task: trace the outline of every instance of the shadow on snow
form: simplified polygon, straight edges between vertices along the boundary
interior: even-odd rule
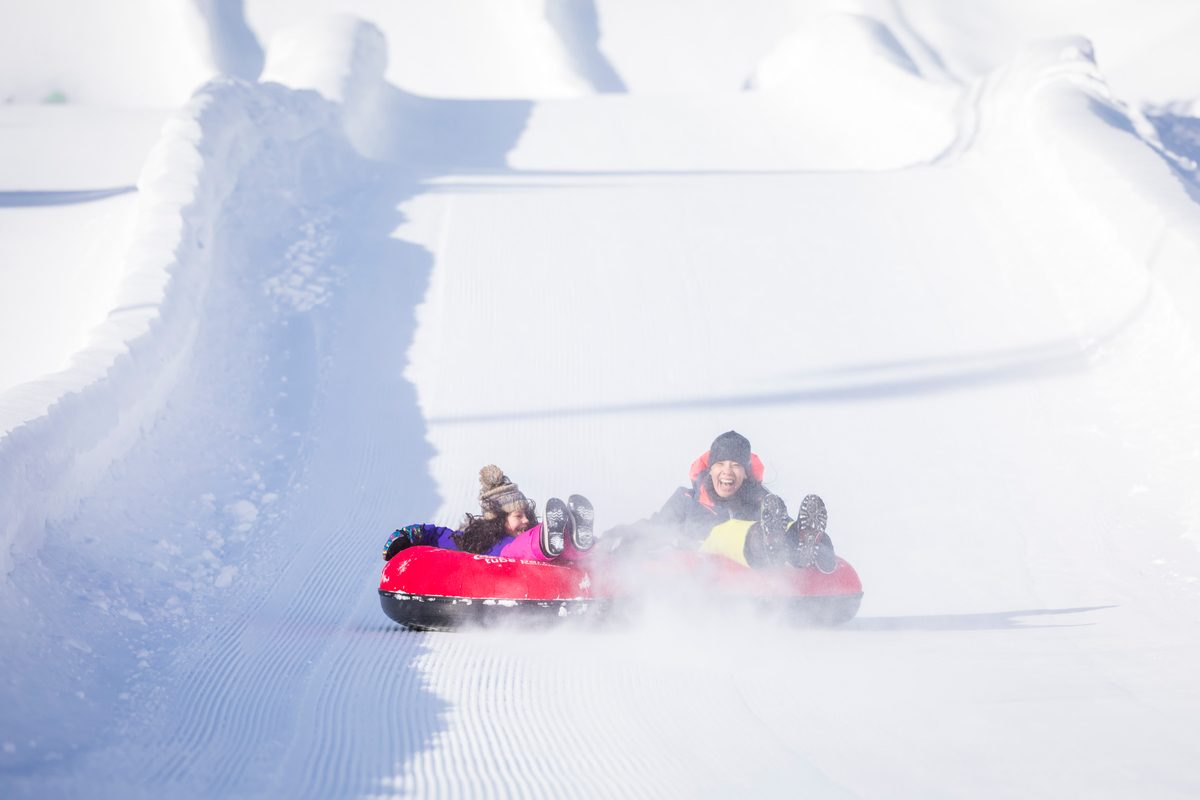
[[[859,617],[844,625],[844,630],[882,632],[905,631],[964,631],[1030,629],[1082,626],[1096,624],[1091,622],[1083,622],[1071,624],[1041,624],[1024,620],[1034,617],[1057,617],[1108,609],[1116,606],[1107,605],[1053,609],[1033,609],[963,614],[925,615],[886,617]]]

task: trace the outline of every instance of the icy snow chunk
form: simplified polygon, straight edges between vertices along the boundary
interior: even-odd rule
[[[235,502],[229,505],[226,510],[235,520],[235,529],[239,532],[245,532],[251,529],[258,516],[258,508],[253,502],[244,499]]]
[[[222,567],[214,580],[214,586],[218,588],[226,588],[230,586],[237,575],[239,569],[234,565],[227,565]]]

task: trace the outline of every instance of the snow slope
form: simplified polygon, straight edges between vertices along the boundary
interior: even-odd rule
[[[704,5],[685,15],[670,3],[518,3],[502,16],[491,3],[269,2],[182,4],[137,42],[138,75],[204,82],[186,102],[164,92],[125,119],[120,158],[85,155],[109,136],[81,126],[75,160],[54,159],[52,140],[13,133],[0,189],[5,302],[24,315],[4,339],[42,344],[38,360],[9,343],[0,354],[0,446],[0,666],[0,787],[6,797],[768,796],[1193,797],[1200,784],[1194,741],[1200,516],[1193,489],[1200,474],[1196,124],[1180,82],[1154,83],[1169,65],[1109,71],[1085,35],[1132,55],[1187,12],[1170,0],[1135,20],[1116,3],[1047,14],[1033,5],[985,4],[994,34],[943,2]],[[537,500],[582,490],[596,503],[602,529],[656,510],[714,435],[733,427],[748,435],[768,464],[767,484],[794,503],[811,490],[827,499],[835,542],[865,580],[862,614],[840,630],[797,630],[706,606],[687,616],[661,598],[636,625],[595,631],[407,633],[381,615],[375,591],[379,548],[393,526],[423,519],[452,524],[473,504],[478,466],[495,460]],[[100,103],[123,107],[126,75],[82,58],[71,74]],[[33,90],[0,109],[4,122],[39,119]],[[154,70],[163,47],[184,48],[206,66]],[[44,86],[49,69],[25,49],[26,86]],[[50,31],[53,8],[2,13]],[[136,133],[164,118],[161,135],[139,158]],[[107,21],[111,31],[143,8],[127,1]],[[94,118],[96,109],[66,104],[63,122]],[[76,310],[63,322],[44,312],[60,301]],[[137,185],[136,194],[69,194]],[[1189,49],[1161,49],[1181,69]]]

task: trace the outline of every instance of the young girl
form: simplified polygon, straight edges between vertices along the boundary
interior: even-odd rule
[[[386,562],[402,550],[415,545],[433,546],[479,554],[529,560],[547,561],[562,557],[568,560],[578,557],[594,545],[594,512],[591,503],[582,495],[571,495],[567,502],[555,497],[546,502],[545,523],[538,522],[534,505],[496,465],[487,465],[480,470],[480,515],[466,514],[461,531],[430,524],[414,524],[395,530],[385,546],[382,556]]]

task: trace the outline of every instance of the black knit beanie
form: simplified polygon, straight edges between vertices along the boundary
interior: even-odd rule
[[[712,443],[709,453],[709,465],[722,461],[733,461],[738,463],[748,470],[750,468],[751,448],[749,440],[732,430],[718,436]]]

